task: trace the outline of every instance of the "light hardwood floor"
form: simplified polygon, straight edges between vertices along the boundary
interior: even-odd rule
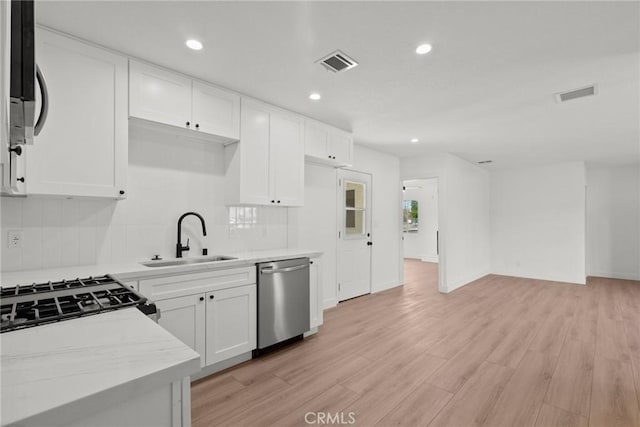
[[[302,426],[307,412],[341,414],[347,424],[351,412],[358,426],[588,426],[593,427],[640,426],[640,282],[593,278],[584,286],[492,275],[446,295],[437,292],[437,265],[410,260],[405,261],[405,286],[344,302],[325,312],[325,321],[318,334],[292,346],[196,382],[192,386],[192,420],[195,427],[222,425],[247,426]]]

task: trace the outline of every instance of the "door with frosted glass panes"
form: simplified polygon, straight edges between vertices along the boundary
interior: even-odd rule
[[[338,259],[337,266],[338,288],[338,300],[341,301],[363,295],[371,292],[371,250],[372,246],[371,231],[371,174],[345,170],[339,170],[338,175]]]

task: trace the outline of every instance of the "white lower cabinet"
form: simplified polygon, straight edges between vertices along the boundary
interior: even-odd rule
[[[186,274],[166,276],[139,280],[139,292],[155,303],[160,312],[159,324],[172,334],[201,355],[201,367],[209,366],[250,352],[257,347],[257,307],[256,274],[255,266]]]
[[[210,365],[250,351],[256,348],[256,315],[257,310],[256,285],[250,285],[211,292],[206,294],[206,365]]]
[[[206,315],[205,294],[199,294],[167,299],[155,302],[157,307],[160,311],[160,320],[157,322],[177,338],[201,355],[201,367],[205,366],[205,332],[206,328],[205,323]]]

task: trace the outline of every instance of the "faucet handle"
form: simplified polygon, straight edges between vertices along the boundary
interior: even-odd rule
[[[190,250],[189,243],[190,243],[190,239],[188,237],[187,242],[184,248],[183,249],[187,251]]]

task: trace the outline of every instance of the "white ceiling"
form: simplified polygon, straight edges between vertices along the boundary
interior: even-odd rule
[[[195,2],[174,1],[158,2],[70,2],[42,1],[37,4],[37,20],[45,25],[195,76],[353,131],[357,143],[405,157],[437,150],[450,152],[472,161],[491,159],[495,168],[578,160],[601,164],[626,163],[640,159],[640,3],[634,2]],[[339,47],[361,64],[344,74],[331,74],[313,62]],[[553,93],[581,87],[598,82],[598,96],[557,104]],[[187,37],[202,40],[205,49],[196,53],[183,45]],[[420,42],[432,43],[433,51],[420,57],[413,52]],[[307,99],[311,91],[319,91],[323,97],[318,103]],[[413,137],[421,139],[417,145],[408,142]]]

